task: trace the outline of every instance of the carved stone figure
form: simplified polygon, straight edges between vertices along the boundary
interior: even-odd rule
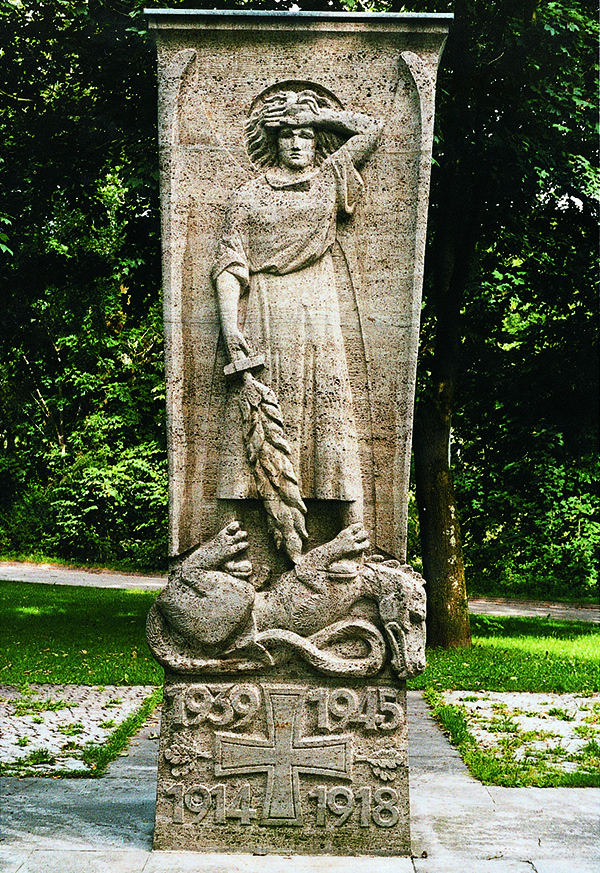
[[[251,404],[247,396],[261,390],[248,374],[259,354],[266,368],[261,378],[272,390],[271,408],[278,400],[289,462],[298,488],[292,500],[282,499],[294,511],[293,529],[287,535],[285,519],[279,523],[277,509],[269,515],[292,560],[297,560],[306,534],[300,514],[305,510],[301,497],[345,501],[344,523],[362,520],[362,484],[356,429],[331,250],[336,238],[337,223],[352,216],[364,186],[356,168],[366,161],[376,146],[381,125],[367,115],[347,113],[310,89],[275,91],[253,110],[247,126],[248,148],[252,160],[267,171],[234,192],[228,208],[226,224],[212,271],[224,340],[235,373],[245,369],[244,420],[248,424]],[[240,413],[235,403],[228,404],[219,472],[219,498],[264,497],[261,480],[252,475],[253,450],[245,457],[234,437],[240,426]],[[278,446],[266,426],[262,428],[261,445],[276,456]],[[284,466],[279,452],[268,492],[273,505],[273,482]],[[268,426],[268,413],[261,417]]]
[[[148,617],[148,641],[155,658],[177,673],[197,673],[203,670],[220,673],[256,671],[281,663],[294,653],[324,675],[372,675],[382,670],[386,656],[385,642],[377,626],[382,624],[391,650],[391,666],[400,679],[419,674],[425,668],[425,595],[423,581],[411,568],[375,555],[364,561],[364,552],[369,546],[367,533],[359,522],[343,530],[335,539],[302,555],[294,569],[282,575],[267,590],[257,592],[251,582],[254,569],[242,556],[248,546],[248,537],[236,521],[231,523],[208,543],[200,546],[176,566],[165,589],[158,597]],[[354,605],[371,600],[378,608],[373,621],[364,617],[364,608],[352,616]],[[345,639],[349,644],[345,652],[333,654],[329,647]]]
[[[405,680],[425,668],[425,581],[405,563],[411,433],[437,65],[449,22],[442,16],[362,15],[159,9],[148,12],[159,48],[159,120],[170,497],[170,569],[168,583],[150,610],[146,627],[149,647],[165,670],[154,841],[155,849],[294,854],[409,855],[411,850],[408,802],[408,741]]]

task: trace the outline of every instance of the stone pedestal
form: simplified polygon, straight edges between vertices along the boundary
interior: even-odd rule
[[[170,478],[171,569],[169,583],[148,615],[148,644],[166,672],[155,842],[156,848],[321,854],[409,854],[405,679],[424,670],[425,583],[405,562],[410,445],[437,68],[451,15],[372,15],[151,10],[159,57],[159,114]]]
[[[375,681],[346,681],[306,676],[290,681],[252,677],[238,682],[181,682],[181,677],[171,676],[166,680],[159,764],[159,779],[154,848],[223,852],[385,855],[410,855],[405,684],[379,678]]]

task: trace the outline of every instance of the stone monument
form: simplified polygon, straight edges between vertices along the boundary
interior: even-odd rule
[[[155,848],[262,853],[395,855],[410,854],[405,679],[424,670],[424,580],[405,563],[409,457],[437,66],[451,15],[219,12],[157,9],[148,12],[159,52],[159,110],[167,385],[169,418],[171,561],[169,580],[149,613],[147,628],[149,647],[166,670],[155,831]]]

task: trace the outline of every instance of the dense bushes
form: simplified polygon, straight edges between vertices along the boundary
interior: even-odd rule
[[[0,549],[3,553],[53,556],[80,561],[128,563],[139,568],[159,565],[166,553],[167,476],[164,419],[156,130],[155,52],[145,32],[141,0],[115,0],[111,4],[25,1],[0,8],[0,31],[5,77],[0,98],[2,212],[0,216],[0,278],[4,290],[0,332]],[[596,583],[600,530],[597,513],[597,343],[594,310],[597,177],[589,133],[596,115],[583,86],[593,75],[590,3],[524,3],[460,3],[463,31],[468,33],[475,66],[460,79],[461,68],[441,73],[430,227],[433,239],[440,226],[442,171],[456,155],[473,176],[474,258],[460,303],[463,337],[453,419],[453,460],[469,587],[480,592],[575,597],[590,595]],[[430,282],[421,347],[420,386],[425,386],[441,315],[433,317]],[[458,128],[449,124],[457,80],[467,95]],[[409,557],[418,564],[418,522],[414,500],[411,504]],[[414,11],[444,11],[449,3],[414,2]],[[514,58],[524,58],[529,90],[524,89]],[[450,69],[452,54],[447,50],[443,69]]]

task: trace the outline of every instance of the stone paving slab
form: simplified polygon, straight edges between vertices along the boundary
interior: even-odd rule
[[[117,849],[106,851],[64,850],[38,850],[31,852],[21,865],[14,873],[142,873],[148,861],[148,853],[143,851],[124,851]]]
[[[564,860],[558,860],[547,859],[543,860],[536,860],[535,865],[535,873],[598,873],[599,866],[598,863],[593,863],[582,862],[576,859]]]
[[[142,873],[163,873],[167,870],[171,873],[259,873],[327,873],[414,873],[412,861],[408,858],[371,858],[320,856],[264,856],[216,854],[191,856],[187,853],[163,852],[154,852]]]
[[[107,686],[103,687],[74,685],[31,684],[25,693],[14,686],[0,685],[0,763],[25,765],[37,775],[51,775],[56,771],[86,771],[87,767],[81,758],[81,750],[87,743],[102,744],[106,742],[114,730],[142,706],[143,701],[155,690],[152,686]],[[31,754],[43,753],[49,757],[45,762],[26,764]]]
[[[600,818],[600,792],[593,789],[511,789],[482,785],[469,776],[464,765],[435,724],[420,693],[409,692],[410,778],[414,859],[317,859],[329,873],[408,873],[591,873],[600,868],[598,829]],[[241,856],[223,856],[151,852],[156,785],[157,719],[155,714],[131,743],[128,756],[113,761],[103,779],[0,779],[0,873],[163,873],[314,873],[322,873],[312,859]],[[285,867],[270,869],[268,864],[285,863]],[[205,866],[214,861],[228,866]],[[378,866],[360,868],[367,861]],[[247,867],[234,867],[245,860]]]
[[[462,858],[450,861],[446,860],[426,859],[415,858],[413,861],[415,873],[536,873],[534,866],[529,861],[509,860],[502,858],[478,859],[475,867],[472,860],[468,855]]]

